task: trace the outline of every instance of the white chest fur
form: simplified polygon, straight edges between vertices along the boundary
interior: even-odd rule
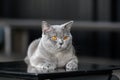
[[[70,52],[68,53],[63,53],[65,52],[61,53],[63,52],[58,52],[55,56],[57,61],[57,65],[58,67],[62,67],[66,65],[69,60],[73,57],[72,54],[74,54]]]

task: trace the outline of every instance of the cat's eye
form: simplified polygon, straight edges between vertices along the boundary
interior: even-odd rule
[[[52,36],[51,39],[55,41],[56,39],[57,41],[57,37],[56,36]]]
[[[68,36],[66,36],[62,39],[67,40],[68,38]]]

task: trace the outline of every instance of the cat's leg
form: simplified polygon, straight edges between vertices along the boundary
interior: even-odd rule
[[[37,69],[33,67],[30,65],[28,65],[27,70],[28,73],[38,73]]]
[[[73,70],[77,70],[78,68],[78,59],[76,57],[75,59],[71,59],[66,65],[66,70],[68,71]]]
[[[45,55],[39,53],[39,55],[38,52],[36,52],[37,54],[34,54],[30,59],[30,65],[35,68],[38,69],[36,70],[41,72],[42,71],[55,70],[55,69],[57,65],[56,66],[56,61],[53,60],[52,62],[51,59],[47,58],[47,56],[43,56]],[[45,57],[45,58],[44,59],[44,57]]]
[[[30,73],[43,73],[50,72],[54,72],[56,68],[56,65],[53,63],[47,62],[45,63],[39,63],[38,65],[34,66],[34,67],[29,65],[27,69],[27,72]]]
[[[46,63],[39,63],[39,64],[36,69],[37,69],[38,72],[51,72],[55,71],[56,67],[56,64],[54,63],[48,62],[44,62]]]

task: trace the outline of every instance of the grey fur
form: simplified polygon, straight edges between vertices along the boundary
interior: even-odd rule
[[[73,21],[68,22],[61,25],[51,25],[49,24],[45,21],[43,21],[42,24],[42,37],[36,40],[31,43],[28,49],[27,56],[25,59],[26,64],[27,62],[28,68],[28,72],[33,73],[46,72],[50,70],[52,71],[56,69],[57,68],[62,67],[66,67],[66,71],[67,70],[77,69],[78,67],[78,60],[76,56],[75,57],[75,52],[74,48],[72,44],[72,36],[70,32],[70,31]],[[57,36],[57,40],[55,41],[51,40],[52,35],[53,36]],[[67,40],[63,40],[64,35],[65,36],[68,36],[68,39]]]

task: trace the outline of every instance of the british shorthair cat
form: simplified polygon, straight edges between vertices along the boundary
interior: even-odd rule
[[[27,71],[30,73],[37,73],[46,71],[51,70],[56,70],[54,69],[64,67],[67,69],[65,70],[70,70],[77,69],[78,67],[78,60],[76,55],[75,54],[75,50],[72,44],[72,36],[70,32],[73,22],[74,21],[70,21],[66,23],[59,25],[51,25],[46,22],[47,21],[42,21],[42,37],[33,41],[30,45],[28,49],[27,56],[25,59],[26,64],[27,62],[28,67]]]

